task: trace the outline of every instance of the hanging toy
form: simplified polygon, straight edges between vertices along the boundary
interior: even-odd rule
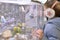
[[[4,16],[1,16],[1,22],[4,23],[6,22],[6,20]]]
[[[25,12],[25,10],[23,6],[22,7],[22,11]]]
[[[49,18],[53,18],[55,15],[55,11],[53,9],[49,8],[45,11],[43,12],[45,12],[45,16]]]
[[[19,6],[19,10],[22,12],[25,12],[25,10],[23,6],[22,6],[20,8]]]

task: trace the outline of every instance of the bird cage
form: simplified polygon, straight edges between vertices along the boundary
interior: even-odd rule
[[[21,2],[18,0],[18,1],[15,0],[16,1],[12,0],[12,1],[9,0],[9,1],[6,1],[4,0],[2,1],[2,0],[0,1],[0,18],[1,20],[0,20],[0,24],[1,26],[0,26],[0,33],[3,33],[5,30],[10,30],[12,32],[12,37],[11,38],[13,38],[13,37],[16,38],[18,36],[20,38],[20,40],[38,40],[38,38],[35,39],[35,38],[32,37],[32,35],[31,35],[33,30],[42,29],[43,28],[44,19],[45,17],[44,16],[43,10],[45,9],[42,7],[42,4],[36,3],[35,2],[28,2],[26,3],[26,2]],[[24,38],[22,39],[22,38]],[[25,39],[24,39],[25,38]]]

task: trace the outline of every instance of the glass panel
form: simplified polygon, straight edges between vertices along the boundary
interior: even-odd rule
[[[0,40],[5,39],[6,40],[6,39],[15,40],[16,39],[16,40],[38,40],[39,39],[32,36],[32,32],[33,32],[33,30],[36,30],[42,28],[42,24],[44,24],[42,23],[44,20],[43,19],[44,19],[44,14],[42,15],[43,10],[42,10],[42,7],[41,4],[38,5],[38,4],[34,4],[34,5],[32,4],[32,5],[29,4],[29,5],[17,5],[17,4],[12,4],[12,3],[0,3]],[[43,20],[43,21],[42,20]]]

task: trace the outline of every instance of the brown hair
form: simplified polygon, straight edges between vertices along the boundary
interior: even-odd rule
[[[50,7],[54,4],[56,0],[48,0],[45,4],[45,6]]]
[[[53,9],[55,10],[55,17],[60,17],[60,2],[58,2],[54,7]],[[49,0],[51,1],[47,1],[45,4],[45,6],[47,6],[49,8],[53,7],[51,6],[58,0]]]
[[[60,3],[57,3],[54,8],[55,12],[55,17],[60,17]]]

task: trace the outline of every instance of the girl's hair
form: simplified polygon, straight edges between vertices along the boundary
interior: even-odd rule
[[[60,2],[56,4],[53,9],[55,10],[55,17],[60,17]],[[47,8],[51,8],[52,6],[57,0],[48,0],[45,4],[45,5]]]
[[[57,3],[54,8],[55,12],[55,17],[60,17],[60,3]]]
[[[47,3],[46,1],[45,6],[50,7],[54,4],[56,0],[47,0]]]

